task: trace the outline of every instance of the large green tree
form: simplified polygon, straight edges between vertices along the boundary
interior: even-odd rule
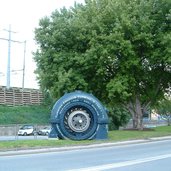
[[[45,91],[49,91],[54,97],[60,97],[64,92],[79,89],[93,93],[97,97],[110,106],[117,104],[121,105],[132,114],[134,128],[142,129],[142,121],[143,111],[146,111],[150,106],[163,97],[166,90],[170,85],[171,75],[171,0],[86,0],[84,5],[75,4],[74,8],[64,9],[54,11],[50,17],[46,17],[40,20],[39,26],[35,31],[35,38],[39,46],[38,50],[35,54],[35,60],[37,63],[37,72],[39,81],[41,86]]]

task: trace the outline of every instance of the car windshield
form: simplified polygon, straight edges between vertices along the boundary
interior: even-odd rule
[[[50,129],[50,127],[45,127],[42,129]]]
[[[34,127],[32,126],[24,126],[20,128],[21,130],[28,129],[32,129]]]

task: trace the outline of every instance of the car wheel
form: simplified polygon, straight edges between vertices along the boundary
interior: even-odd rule
[[[25,131],[23,135],[26,136],[27,136],[27,133]]]
[[[34,137],[35,136],[39,134],[36,132],[33,133]]]

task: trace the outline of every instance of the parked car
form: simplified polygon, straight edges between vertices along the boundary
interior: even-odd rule
[[[44,128],[39,130],[38,133],[40,135],[49,135],[50,131],[51,131],[51,127],[49,126],[48,126],[44,127]]]
[[[36,133],[35,129],[33,125],[23,125],[20,129],[19,128],[18,135],[26,136],[27,135],[32,135],[36,134]]]

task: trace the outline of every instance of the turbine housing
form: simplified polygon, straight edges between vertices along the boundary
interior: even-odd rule
[[[98,139],[107,139],[108,129],[108,117],[106,108],[105,108],[97,98],[90,94],[80,91],[76,91],[74,92],[68,93],[63,96],[57,101],[53,107],[51,114],[50,122],[52,127],[52,129],[49,135],[49,138],[72,139],[73,140]]]

